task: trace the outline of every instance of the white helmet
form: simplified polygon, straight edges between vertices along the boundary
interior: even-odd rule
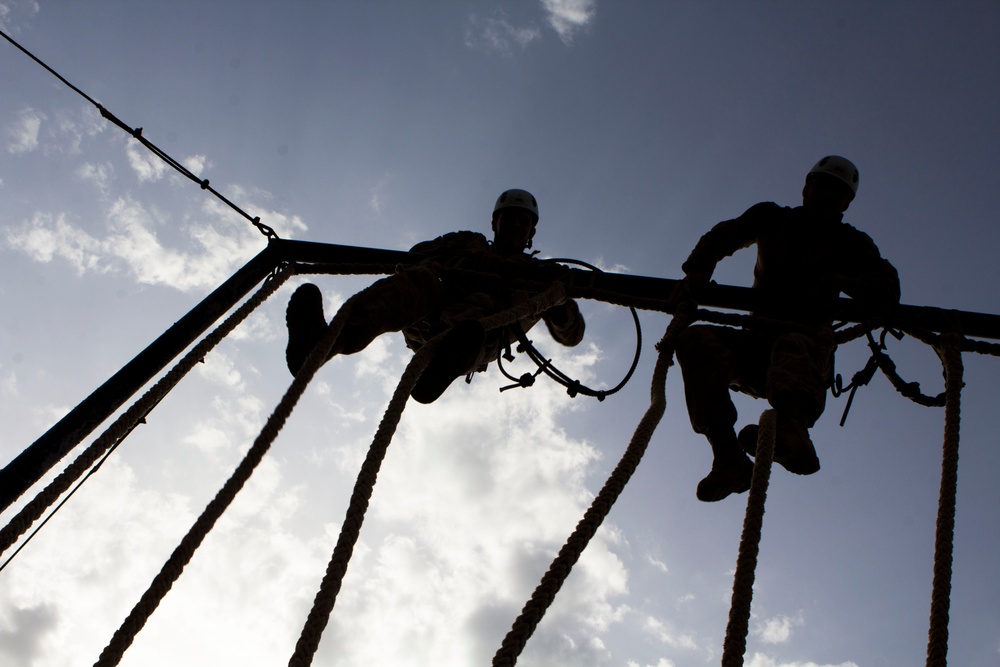
[[[526,190],[520,189],[509,189],[502,193],[497,200],[493,212],[494,218],[499,211],[508,208],[521,208],[529,211],[534,215],[536,223],[539,217],[537,201],[534,196]]]
[[[832,176],[847,185],[851,189],[852,194],[856,195],[859,183],[859,173],[857,167],[849,160],[843,157],[834,155],[824,157],[818,161],[814,167],[810,170],[809,174],[818,173],[826,174]]]

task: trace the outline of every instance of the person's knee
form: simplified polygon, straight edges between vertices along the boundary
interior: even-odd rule
[[[705,331],[706,327],[702,326],[691,326],[680,332],[676,340],[675,351],[679,362],[700,356],[701,352],[705,347],[708,336]]]
[[[715,327],[706,325],[696,325],[686,329],[679,334],[675,348],[675,352],[678,362],[681,366],[698,367],[719,367],[728,364],[732,353],[722,339],[721,340]]]

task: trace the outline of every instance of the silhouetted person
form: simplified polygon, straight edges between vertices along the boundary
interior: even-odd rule
[[[485,333],[478,320],[508,309],[532,296],[530,292],[497,287],[497,280],[481,279],[467,273],[457,277],[435,270],[435,264],[445,268],[460,268],[473,272],[516,272],[518,265],[540,262],[524,251],[530,248],[538,220],[538,203],[529,192],[513,188],[502,193],[495,204],[491,224],[494,235],[492,242],[478,232],[458,231],[415,245],[410,251],[426,256],[422,261],[374,283],[360,293],[330,355],[356,353],[367,347],[379,334],[402,330],[407,346],[416,351],[439,333],[448,332],[411,394],[416,401],[427,404],[437,399],[457,377],[485,369],[516,337],[506,328]],[[291,374],[296,375],[326,328],[321,292],[315,284],[305,283],[292,294],[285,314],[289,335],[285,358]],[[569,300],[543,313],[541,317],[555,341],[573,347],[583,339],[585,322],[575,301]],[[539,317],[519,322],[525,332],[537,323]]]
[[[676,353],[682,372],[689,415],[694,430],[707,437],[715,456],[711,471],[697,486],[697,498],[714,502],[749,489],[753,464],[745,453],[756,453],[757,424],[749,424],[736,435],[737,412],[730,395],[730,389],[768,400],[777,413],[775,461],[793,473],[806,475],[818,472],[820,464],[808,432],[824,410],[827,387],[831,386],[834,348],[831,326],[836,316],[837,299],[842,292],[856,300],[873,315],[900,302],[899,276],[868,235],[841,221],[856,193],[860,176],[854,164],[841,156],[826,156],[809,171],[804,184],[802,207],[788,208],[769,202],[757,204],[737,218],[716,224],[698,243],[682,267],[687,289],[694,295],[709,282],[718,261],[756,243],[757,253],[753,287],[761,301],[754,315],[804,325],[804,329],[786,328],[739,329],[706,325],[690,326],[678,339]]]

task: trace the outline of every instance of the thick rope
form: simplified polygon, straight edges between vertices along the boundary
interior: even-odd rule
[[[291,274],[287,271],[280,271],[265,282],[257,292],[218,327],[196,345],[165,375],[123,413],[72,463],[30,502],[21,509],[0,532],[0,554],[7,549],[96,462],[107,452],[118,445],[197,364],[285,282]]]
[[[955,334],[945,334],[942,338],[939,354],[945,369],[946,390],[945,423],[942,465],[936,533],[930,619],[926,666],[931,667],[943,667],[947,664],[948,630],[957,490],[958,453],[960,429],[960,406],[963,383],[963,365],[961,353],[962,338]]]
[[[344,305],[330,323],[316,347],[307,358],[302,368],[289,387],[244,458],[183,539],[113,637],[96,662],[94,667],[106,667],[119,664],[123,655],[158,605],[169,591],[208,533],[235,498],[271,446],[313,377],[326,360],[350,313],[354,297]]]
[[[609,512],[637,467],[666,408],[665,385],[667,371],[672,362],[676,337],[690,322],[689,315],[679,312],[673,318],[657,348],[658,354],[651,383],[651,403],[641,420],[621,460],[553,562],[503,641],[492,662],[493,667],[512,667],[573,567]]]
[[[410,393],[447,332],[442,332],[416,353],[405,369],[375,435],[354,487],[344,522],[330,561],[289,663],[289,667],[307,667],[311,665],[340,590],[372,496],[378,473],[401,417]],[[544,292],[512,308],[479,320],[487,331],[505,326],[539,314],[565,300],[565,287],[557,282]]]
[[[741,539],[739,547],[731,604],[721,663],[723,667],[742,667],[746,645],[756,567],[768,486],[773,459],[776,431],[776,412],[770,409],[764,411],[760,419],[756,454]]]
[[[392,397],[363,463],[353,490],[344,522],[330,561],[289,663],[290,667],[306,666],[311,664],[324,630],[328,623],[357,541],[380,468],[411,391],[432,357],[442,335],[439,335],[422,348],[412,357],[403,374]]]

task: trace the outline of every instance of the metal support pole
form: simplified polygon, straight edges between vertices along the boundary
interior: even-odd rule
[[[409,252],[290,240],[272,239],[266,248],[58,422],[0,471],[0,511],[4,510],[171,361],[281,263],[403,265],[420,261],[421,255]],[[588,298],[597,291],[615,294],[618,303],[667,313],[674,312],[670,297],[680,280],[587,271],[569,268],[563,278],[570,296]],[[893,326],[912,326],[939,333],[956,332],[973,337],[1000,340],[1000,316],[928,307],[899,305],[889,314],[888,323]],[[754,289],[712,284],[699,295],[699,304],[710,307],[744,311],[755,311],[757,295]],[[848,299],[840,299],[841,320],[859,322],[857,307]],[[518,276],[525,279],[551,277],[551,273],[537,273],[537,268],[525,264]]]
[[[9,463],[0,472],[0,511],[5,510],[77,445],[203,333],[277,266],[276,253],[269,245],[103,384]]]

